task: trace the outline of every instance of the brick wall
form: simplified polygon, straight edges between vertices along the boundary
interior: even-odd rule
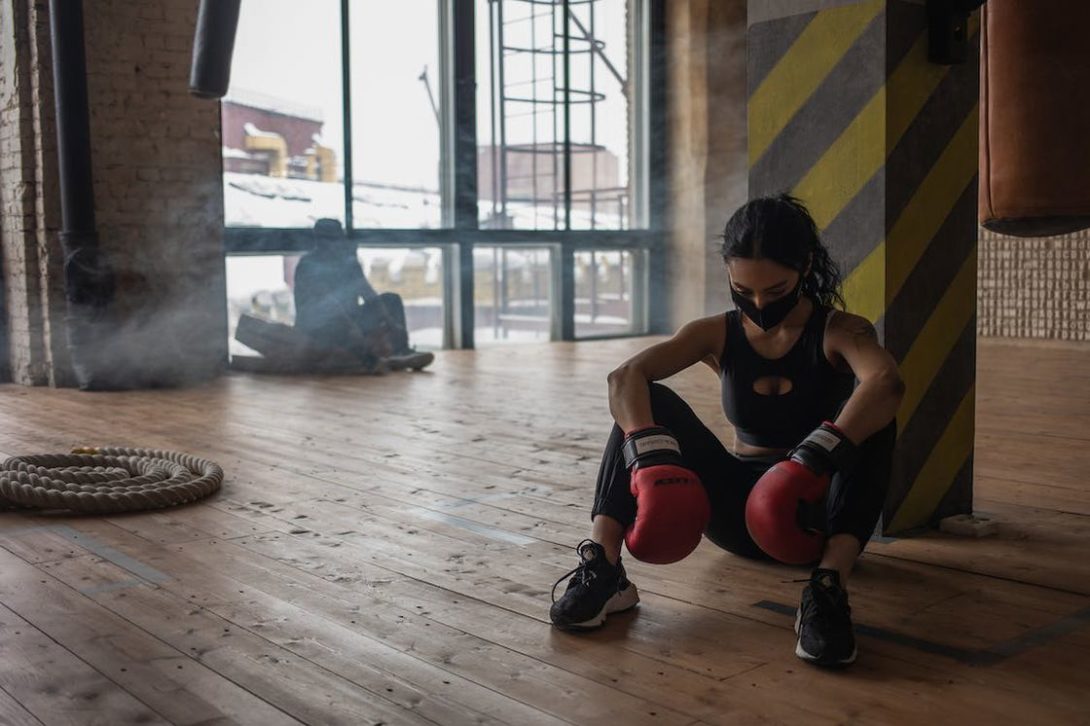
[[[1039,338],[1090,342],[1090,229],[1064,236],[1045,238],[1013,238],[982,230],[979,244],[978,313],[978,333],[983,336]]]
[[[153,3],[133,3],[128,0],[96,0],[86,18],[89,83],[99,235],[119,275],[121,293],[118,302],[131,321],[132,343],[151,369],[167,379],[191,370],[194,376],[212,375],[226,357],[226,297],[222,245],[223,211],[218,104],[193,98],[187,91],[191,48],[198,4],[189,0],[163,0]]]
[[[67,369],[67,353],[64,343],[64,330],[53,318],[63,316],[63,290],[59,256],[45,224],[48,215],[55,216],[59,202],[57,198],[52,85],[48,63],[41,65],[38,60],[49,53],[48,27],[43,8],[30,0],[9,0],[0,4],[0,240],[3,248],[4,308],[7,323],[4,373],[13,380],[27,384],[58,383],[57,369]]]
[[[164,0],[153,3],[100,0],[85,6],[85,30],[97,225],[101,248],[118,276],[117,312],[119,323],[112,346],[139,379],[168,383],[207,377],[219,371],[226,356],[226,310],[222,238],[223,216],[218,104],[190,97],[187,88],[191,44],[198,4],[189,0]],[[63,293],[57,273],[62,256],[57,234],[60,224],[47,4],[26,0],[0,0],[0,120],[0,187],[3,218],[4,272],[12,379],[19,383],[64,385],[72,383],[68,363],[64,356]]]
[[[16,62],[23,57],[30,57],[26,9],[23,4],[4,1],[0,3],[0,239],[3,243],[0,267],[4,274],[3,286],[4,298],[0,305],[7,321],[0,351],[4,359],[0,367],[4,375],[26,379],[33,364],[32,347],[28,344],[37,277],[26,275],[28,256],[34,253],[27,239],[33,224],[33,174],[30,154],[33,147],[29,79],[26,63]]]

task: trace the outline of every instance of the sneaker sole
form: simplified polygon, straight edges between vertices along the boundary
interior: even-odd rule
[[[640,601],[635,584],[630,583],[627,589],[612,596],[595,616],[582,622],[562,625],[556,624],[560,628],[566,630],[590,630],[601,626],[609,614],[626,611],[634,607]]]
[[[395,355],[382,359],[390,370],[401,370],[410,369],[418,372],[434,362],[434,355],[427,353],[413,353],[399,356]]]
[[[845,658],[835,660],[823,659],[807,652],[803,647],[801,643],[801,636],[797,641],[795,652],[796,656],[803,660],[820,665],[829,666],[848,665],[854,662],[857,656],[857,647],[853,647],[851,654]],[[801,610],[797,609],[794,630],[797,636],[800,634],[801,624]]]

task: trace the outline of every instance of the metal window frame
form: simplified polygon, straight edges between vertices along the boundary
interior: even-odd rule
[[[440,247],[444,255],[444,348],[474,348],[474,246],[544,247],[551,250],[552,267],[550,293],[553,304],[551,335],[552,340],[593,340],[628,337],[666,331],[665,306],[650,304],[665,297],[664,269],[667,178],[665,139],[665,0],[629,0],[633,21],[634,63],[629,70],[636,112],[629,174],[634,193],[632,230],[482,230],[478,224],[475,43],[475,0],[437,0],[440,44],[440,184],[444,227],[436,229],[357,228],[353,225],[352,192],[353,188],[349,11],[350,0],[341,0],[341,23],[344,142],[345,233],[360,246],[409,248]],[[631,332],[575,337],[574,253],[589,250],[633,250],[633,323]],[[311,248],[311,230],[304,228],[224,227],[224,243],[226,255],[264,255],[303,252]],[[570,118],[565,110],[565,217],[570,229],[571,177]],[[562,0],[566,23],[570,23],[569,0]],[[571,73],[565,57],[565,74]]]

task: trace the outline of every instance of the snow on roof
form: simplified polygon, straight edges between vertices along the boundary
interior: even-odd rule
[[[245,122],[244,127],[245,133],[249,136],[253,137],[272,138],[283,138],[279,133],[261,130],[256,125],[251,122]]]
[[[299,179],[276,179],[260,175],[237,172],[223,172],[226,225],[230,227],[310,228],[319,217],[331,217],[343,220],[344,200],[343,184]],[[441,226],[441,206],[438,192],[356,183],[354,191],[354,223],[357,228],[393,228],[397,229],[436,228]],[[512,203],[507,207],[515,229],[532,229],[552,219],[552,208]],[[599,211],[594,217],[598,229],[621,229],[619,216]],[[590,215],[584,210],[572,209],[573,225],[576,229],[590,228]],[[483,213],[491,207],[491,202],[482,199],[480,206]]]

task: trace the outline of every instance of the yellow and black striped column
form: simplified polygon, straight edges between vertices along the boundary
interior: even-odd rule
[[[944,66],[928,62],[925,5],[904,0],[780,0],[772,13],[764,0],[752,0],[748,33],[749,196],[789,191],[807,203],[827,243],[846,274],[845,295],[849,309],[873,321],[900,367],[908,389],[898,416],[899,437],[892,484],[882,521],[886,533],[927,525],[946,515],[971,511],[974,419],[979,60],[977,50],[978,16],[972,16],[970,58],[964,65]]]

